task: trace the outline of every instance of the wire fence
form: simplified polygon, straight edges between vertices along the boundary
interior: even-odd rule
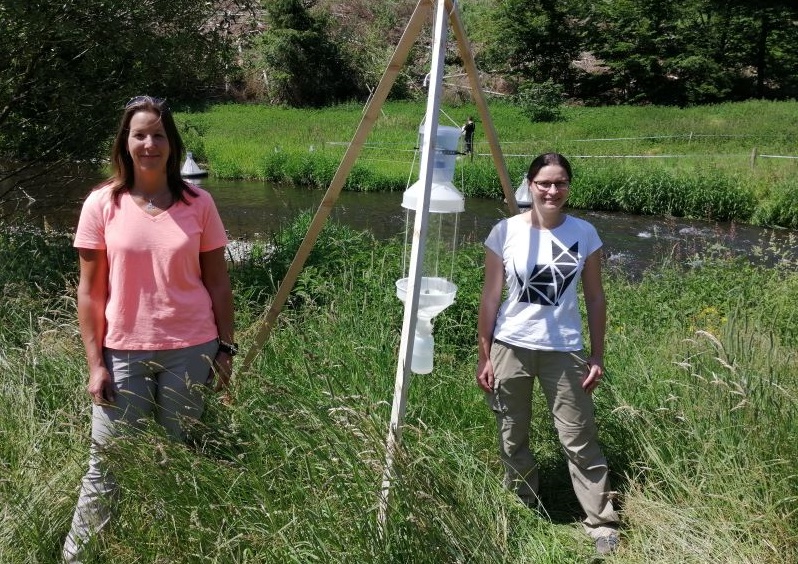
[[[701,158],[710,159],[748,159],[750,166],[754,168],[758,159],[771,159],[798,160],[798,155],[761,153],[754,146],[750,152],[701,153],[631,154],[627,153],[615,154],[576,154],[569,151],[569,157],[583,159],[644,159],[656,160]],[[769,136],[739,134],[735,135],[726,134],[720,135],[690,133],[682,135],[656,135],[648,136],[557,139],[554,145],[565,145],[569,144],[665,140],[674,140],[683,139],[690,143],[694,141],[718,139],[750,139],[764,142]],[[397,143],[372,143],[362,145],[364,151],[383,151],[393,154],[417,152],[419,148]],[[475,156],[491,157],[486,141],[474,141]],[[515,152],[503,151],[504,158],[534,158],[539,152]],[[532,141],[511,141],[501,142],[502,146],[512,149],[513,145],[528,147],[537,141]],[[327,146],[349,147],[350,141],[329,141],[324,143]],[[401,159],[366,157],[366,160],[385,162],[405,162]],[[784,136],[772,135],[773,139],[784,139]]]

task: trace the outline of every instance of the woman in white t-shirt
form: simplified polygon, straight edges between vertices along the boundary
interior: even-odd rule
[[[216,377],[216,389],[227,387],[235,354],[232,292],[224,253],[228,237],[209,193],[182,180],[179,167],[184,148],[166,100],[141,95],[127,102],[110,156],[115,174],[90,193],[83,205],[74,242],[79,254],[80,276],[77,297],[79,323],[88,365],[87,391],[92,400],[92,441],[88,469],[82,481],[80,494],[63,550],[65,562],[81,562],[88,541],[108,522],[118,489],[113,473],[114,465],[125,462],[109,460],[105,453],[119,435],[141,426],[141,421],[152,415],[170,438],[181,439],[187,423],[201,416],[206,388]]]
[[[572,175],[570,163],[561,155],[549,152],[534,159],[527,174],[532,202],[531,210],[501,221],[492,229],[486,241],[485,278],[478,320],[479,359],[475,377],[497,419],[500,456],[505,466],[505,484],[532,508],[538,506],[538,468],[529,443],[534,378],[538,378],[566,456],[575,493],[586,515],[583,524],[601,554],[614,551],[618,544],[618,517],[613,505],[606,460],[599,446],[591,393],[599,386],[604,374],[603,360],[606,317],[606,305],[601,278],[601,240],[592,224],[562,212],[568,197]],[[590,342],[589,354],[584,351],[577,288],[580,279],[585,301]],[[508,289],[502,302],[503,288]]]

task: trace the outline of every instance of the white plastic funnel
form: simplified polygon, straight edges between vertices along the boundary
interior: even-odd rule
[[[448,280],[440,277],[422,277],[420,282],[416,329],[414,337],[413,352],[411,363],[411,372],[418,374],[428,374],[433,370],[434,339],[432,333],[432,319],[454,302],[457,286]],[[397,297],[405,304],[409,283],[409,278],[403,278],[396,281]]]

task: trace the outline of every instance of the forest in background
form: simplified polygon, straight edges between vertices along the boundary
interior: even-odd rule
[[[386,0],[382,2],[314,0],[218,0],[204,4],[188,0],[67,0],[63,2],[0,0],[0,158],[7,162],[96,162],[104,156],[120,110],[129,97],[145,92],[167,98],[174,108],[187,109],[230,100],[301,107],[323,107],[347,101],[364,102],[377,83],[417,2],[413,0]],[[594,4],[570,0],[471,0],[458,3],[485,90],[521,103],[572,104],[647,104],[692,105],[757,98],[795,99],[798,89],[798,9],[792,1],[690,0],[608,0]],[[428,29],[419,39],[393,89],[392,99],[413,99],[423,95],[424,78],[429,69]],[[450,97],[470,99],[453,42],[446,59]],[[0,165],[0,199],[14,185],[19,166]],[[558,116],[543,112],[541,120]]]
[[[791,99],[798,93],[798,7],[791,1],[700,0],[606,0],[598,3],[573,0],[466,0],[458,3],[477,64],[488,90],[513,95],[533,85],[546,85],[574,104],[663,104],[684,106],[754,98]],[[324,76],[323,61],[306,60],[293,71],[290,62],[301,59],[302,43],[296,31],[307,41],[312,27],[299,22],[317,22],[319,35],[327,34],[355,74],[338,73],[337,80],[349,84],[352,89],[363,88],[362,81],[375,85],[385,62],[384,52],[395,44],[417,2],[413,0],[388,0],[384,2],[317,0],[266,2],[268,30],[263,45],[289,57],[267,58],[266,66],[292,75],[307,72],[311,77]],[[429,46],[421,44],[411,56],[404,89],[395,94],[417,93],[429,68]],[[462,71],[455,45],[450,41],[447,63],[452,76]],[[278,100],[284,101],[273,81],[265,90]],[[307,21],[296,16],[307,13]]]

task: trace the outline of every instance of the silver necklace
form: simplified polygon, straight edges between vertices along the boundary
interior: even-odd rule
[[[151,197],[148,197],[142,194],[138,195],[143,199],[147,200],[147,203],[145,207],[145,211],[150,212],[157,209],[161,209],[155,202],[162,196],[168,192],[162,192],[162,193],[155,195]]]

